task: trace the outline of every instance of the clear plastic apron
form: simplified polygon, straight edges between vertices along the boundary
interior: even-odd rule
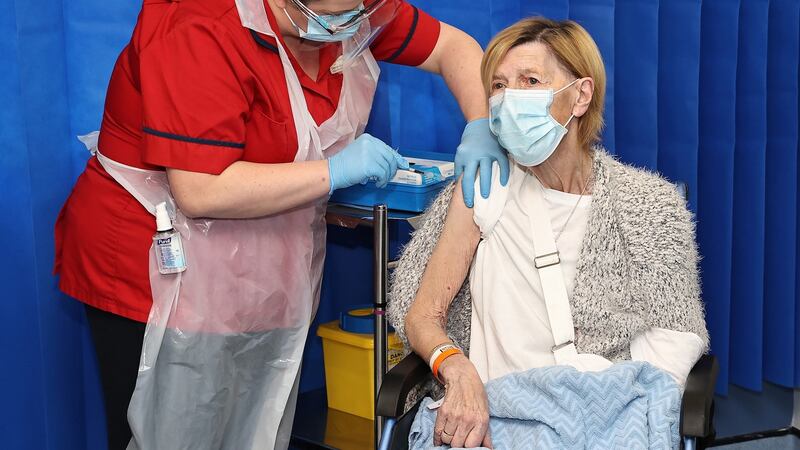
[[[167,202],[176,230],[182,234],[188,269],[180,274],[160,275],[152,246],[149,265],[153,302],[146,329],[136,388],[127,414],[134,435],[128,450],[230,449],[235,450],[287,448],[294,414],[301,359],[307,333],[319,299],[326,240],[324,214],[326,199],[275,216],[248,220],[189,219],[176,209],[165,172],[144,170],[117,163],[97,152],[97,156],[104,169],[154,215],[156,203]],[[288,88],[299,145],[295,161],[319,160],[336,153],[363,132],[371,107],[380,69],[369,51],[363,53],[357,62],[346,67],[339,107],[333,116],[319,127],[309,114],[300,82],[279,39],[277,42]],[[236,1],[244,26],[275,37],[267,20],[263,0]],[[97,149],[97,133],[81,138],[94,153]]]

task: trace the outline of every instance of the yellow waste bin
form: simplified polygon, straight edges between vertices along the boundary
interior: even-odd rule
[[[373,336],[369,334],[347,332],[341,329],[337,320],[319,326],[317,333],[322,339],[327,393],[328,407],[368,419],[374,419],[374,405],[375,401],[374,384],[374,353]],[[389,369],[399,363],[403,356],[403,345],[394,333],[390,333],[388,339],[387,365]],[[350,313],[371,314],[371,310],[358,310]]]

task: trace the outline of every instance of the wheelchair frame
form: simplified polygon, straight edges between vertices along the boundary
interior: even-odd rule
[[[432,377],[428,364],[414,353],[409,354],[397,365],[384,375],[385,359],[385,346],[386,324],[383,312],[386,305],[386,287],[387,271],[386,256],[388,252],[386,238],[387,217],[385,204],[374,207],[375,224],[376,266],[376,308],[381,311],[376,322],[376,368],[375,385],[380,386],[376,401],[376,438],[380,439],[378,447],[381,450],[407,450],[410,428],[419,406],[419,402],[407,412],[404,411],[408,395],[413,388]],[[683,438],[682,448],[686,450],[702,450],[714,442],[715,430],[713,425],[714,411],[714,391],[719,370],[718,362],[713,355],[703,355],[690,372],[686,382],[681,408],[680,433]],[[688,198],[688,184],[679,181],[675,186],[684,198]]]
[[[432,377],[429,367],[418,355],[413,353],[408,355],[385,375],[377,398],[376,415],[386,419],[379,450],[408,450],[408,433],[419,406],[419,402],[407,412],[404,411],[408,394],[416,386]],[[710,355],[704,355],[695,365],[688,376],[682,401],[680,431],[683,441],[683,448],[687,450],[705,449],[714,439],[715,433],[713,424],[714,408],[714,390],[719,370],[717,359]]]

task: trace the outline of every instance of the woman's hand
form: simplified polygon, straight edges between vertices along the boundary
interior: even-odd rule
[[[477,172],[480,171],[480,180],[481,194],[484,199],[489,197],[492,181],[493,162],[498,162],[500,171],[500,182],[504,187],[508,182],[510,171],[509,161],[506,153],[490,130],[489,125],[489,119],[484,118],[472,121],[467,124],[462,135],[462,140],[457,150],[455,158],[455,175],[457,179],[463,173],[461,184],[464,202],[468,208],[472,208],[474,204],[474,189]]]
[[[365,133],[360,136],[341,151],[329,159],[330,183],[330,193],[338,189],[355,185],[359,183],[365,184],[369,180],[374,179],[378,188],[384,188],[394,176],[399,168],[408,169],[410,164],[398,153],[379,139]]]
[[[482,382],[472,363],[463,355],[455,355],[448,358],[442,363],[439,373],[445,384],[446,392],[443,403],[439,409],[434,429],[434,446],[445,444],[455,447],[475,447],[482,446],[492,448],[489,430],[489,416],[487,396]]]

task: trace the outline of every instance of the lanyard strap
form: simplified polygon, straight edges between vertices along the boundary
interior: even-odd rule
[[[545,303],[554,340],[553,352],[557,364],[564,364],[566,359],[577,355],[577,351],[574,345],[574,326],[566,286],[558,252],[553,234],[548,204],[545,199],[543,188],[537,179],[532,179],[531,211],[528,215],[533,238],[533,246],[534,264],[539,275],[543,291]]]

